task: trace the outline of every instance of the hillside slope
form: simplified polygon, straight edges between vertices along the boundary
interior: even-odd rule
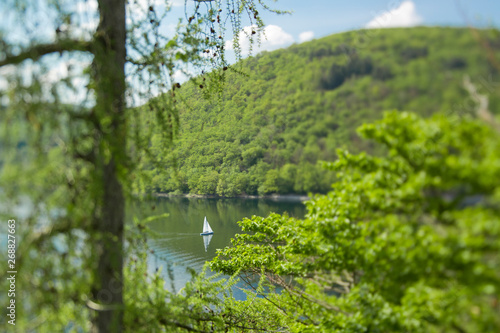
[[[150,192],[166,192],[222,195],[325,192],[334,180],[334,175],[322,169],[317,160],[335,160],[335,149],[344,147],[357,151],[371,148],[369,143],[360,140],[354,131],[361,123],[379,118],[384,110],[408,110],[426,116],[436,112],[457,112],[464,114],[473,114],[474,104],[462,86],[464,75],[469,75],[481,92],[490,93],[499,76],[493,65],[489,63],[485,50],[467,28],[449,28],[419,27],[417,28],[356,31],[333,35],[272,52],[265,52],[237,64],[247,76],[228,71],[224,95],[216,101],[203,99],[199,85],[185,83],[179,93],[185,102],[180,108],[180,129],[173,154],[163,157],[165,171],[146,163],[142,166],[148,170],[149,179],[136,185],[143,190]],[[498,53],[500,43],[497,30],[480,31],[481,36]],[[490,110],[499,110],[500,99],[490,95]]]

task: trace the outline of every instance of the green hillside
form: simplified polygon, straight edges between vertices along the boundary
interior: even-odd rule
[[[383,111],[392,109],[412,111],[425,116],[436,112],[473,114],[474,104],[463,87],[464,75],[468,75],[481,93],[490,93],[500,76],[488,59],[486,50],[467,28],[451,28],[417,27],[419,28],[355,31],[333,35],[272,52],[265,52],[234,65],[248,75],[227,71],[226,85],[222,96],[217,100],[205,100],[198,83],[186,83],[180,90],[180,123],[179,135],[173,153],[161,157],[163,164],[159,167],[145,160],[142,168],[147,170],[148,178],[137,180],[137,187],[144,191],[223,195],[326,192],[334,180],[334,174],[323,169],[316,161],[322,160],[331,161],[336,158],[335,149],[345,147],[355,151],[372,148],[357,138],[355,130],[362,123],[381,118]],[[479,32],[483,42],[498,53],[500,46],[497,30],[484,30]],[[500,110],[500,99],[492,95],[490,99],[490,110]],[[160,142],[152,141],[152,151],[161,151]]]

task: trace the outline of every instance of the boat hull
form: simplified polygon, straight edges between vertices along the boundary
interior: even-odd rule
[[[204,233],[200,233],[200,235],[204,236],[205,235],[210,235],[214,233],[212,232],[208,232]]]

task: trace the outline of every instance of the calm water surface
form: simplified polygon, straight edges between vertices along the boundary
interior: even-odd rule
[[[153,271],[158,268],[162,267],[162,273],[167,282],[167,287],[173,291],[179,291],[191,277],[187,270],[188,266],[200,273],[205,262],[213,259],[216,255],[216,250],[230,245],[230,239],[242,231],[237,222],[252,215],[265,216],[272,212],[281,214],[285,212],[294,217],[301,218],[305,215],[305,205],[297,199],[245,199],[237,198],[223,199],[201,198],[158,198],[151,201],[136,203],[132,206],[132,214],[138,217],[168,213],[169,216],[150,223],[149,227],[157,234],[148,240],[150,246],[155,252],[149,256],[149,269]],[[211,236],[200,236],[205,215],[215,233]]]

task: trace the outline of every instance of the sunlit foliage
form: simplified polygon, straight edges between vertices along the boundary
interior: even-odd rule
[[[386,147],[387,153],[379,157],[364,153],[353,155],[343,150],[338,150],[338,161],[326,165],[337,174],[338,180],[327,195],[318,195],[307,203],[308,213],[305,219],[299,220],[274,214],[264,218],[255,216],[240,223],[245,234],[237,235],[232,246],[220,251],[217,259],[211,263],[212,268],[227,274],[247,272],[262,276],[271,287],[277,287],[282,291],[263,295],[262,303],[275,306],[286,321],[283,331],[306,332],[492,332],[500,330],[500,134],[488,125],[469,117],[435,115],[429,119],[423,119],[410,112],[390,112],[380,121],[360,127],[359,134]]]

